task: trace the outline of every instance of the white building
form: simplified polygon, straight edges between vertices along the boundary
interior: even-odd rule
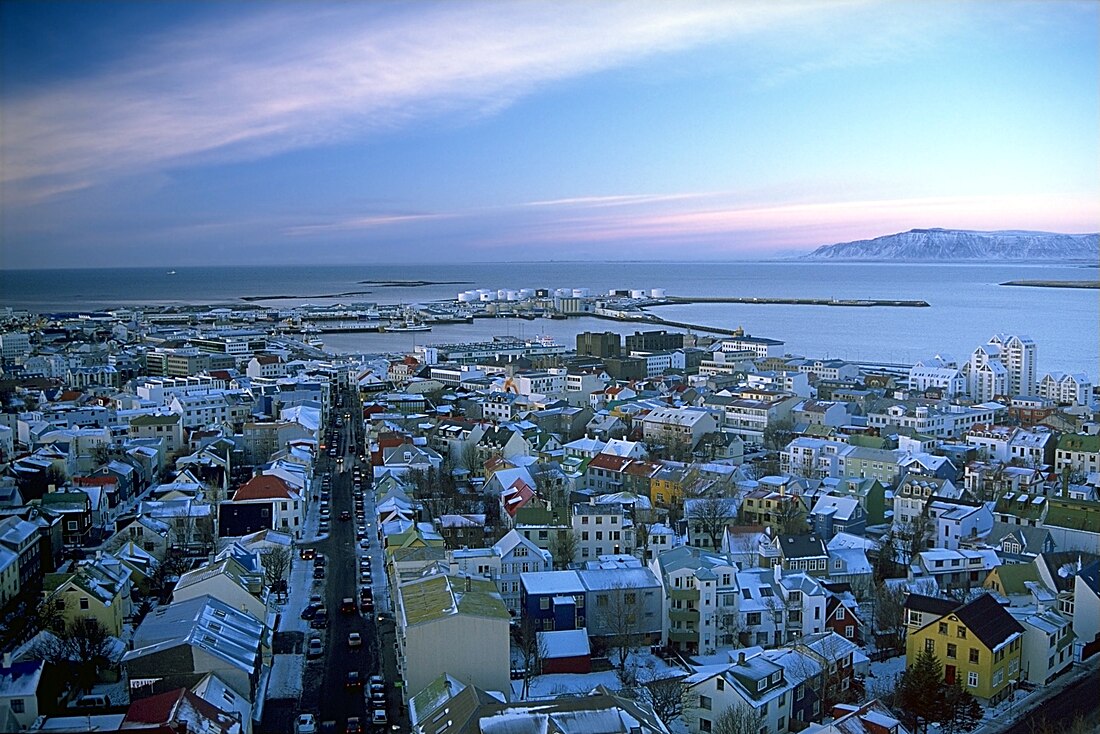
[[[909,388],[914,391],[921,392],[934,388],[942,391],[944,397],[952,397],[966,392],[966,379],[956,363],[952,360],[941,355],[936,356],[918,361],[909,371]]]
[[[1089,405],[1092,389],[1091,381],[1085,373],[1074,373],[1052,372],[1044,375],[1039,382],[1037,392],[1038,396],[1046,398],[1060,405]]]
[[[999,346],[1001,350],[1001,361],[1008,374],[1008,395],[1032,395],[1035,391],[1037,380],[1037,345],[1028,335],[996,334],[989,339],[989,344]]]
[[[981,402],[990,401],[997,397],[1009,394],[1009,373],[1002,361],[1002,348],[997,344],[980,345],[973,353],[969,361],[964,367],[964,373],[967,378],[967,392],[973,400]]]

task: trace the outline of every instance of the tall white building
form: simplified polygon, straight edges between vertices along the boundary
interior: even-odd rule
[[[1009,394],[1009,373],[1002,361],[1003,350],[998,344],[990,343],[978,347],[972,354],[964,369],[967,381],[967,392],[973,400],[980,402],[992,401],[995,397]]]
[[[1037,345],[1028,335],[994,334],[988,344],[1000,346],[1001,350],[1001,361],[1008,373],[1008,392],[1009,396],[1022,395],[1033,395],[1037,384]]]

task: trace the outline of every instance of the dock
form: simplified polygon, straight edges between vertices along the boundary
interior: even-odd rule
[[[930,307],[929,303],[923,300],[867,299],[776,298],[772,297],[680,297],[668,296],[660,303],[654,303],[649,306],[719,303],[740,304],[837,306],[844,307]]]

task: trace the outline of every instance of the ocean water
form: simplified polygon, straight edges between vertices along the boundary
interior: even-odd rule
[[[0,271],[0,304],[40,312],[58,312],[153,304],[244,304],[242,297],[291,296],[253,303],[269,306],[350,302],[411,303],[450,299],[467,288],[590,288],[594,293],[616,288],[664,288],[669,295],[817,298],[920,299],[931,303],[929,308],[860,308],[742,304],[696,304],[658,307],[655,312],[663,318],[726,328],[741,326],[750,334],[784,340],[790,353],[857,360],[907,363],[939,351],[963,359],[996,331],[1029,334],[1039,344],[1039,370],[1083,371],[1100,382],[1100,294],[1095,290],[999,286],[1007,280],[1096,280],[1096,266],[1017,264],[1013,265],[773,262],[673,263],[564,262],[405,266],[351,266],[220,268],[135,269]],[[430,332],[394,334],[326,334],[325,347],[338,352],[401,351],[418,344],[483,340],[495,335],[534,336],[546,333],[569,345],[576,333],[587,330],[634,332],[636,325],[580,317],[566,321],[497,319],[478,320],[474,325],[438,325]],[[446,283],[416,287],[385,287],[360,281],[415,281]]]

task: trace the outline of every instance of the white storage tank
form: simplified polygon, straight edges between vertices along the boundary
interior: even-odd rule
[[[496,294],[491,291],[479,292],[479,300],[482,302],[492,302],[496,300]]]
[[[636,299],[645,298],[646,294],[645,289],[632,289],[630,292],[630,297]]]
[[[564,288],[559,288],[554,291],[555,297],[563,298],[567,298],[572,297],[572,289]]]
[[[464,303],[478,300],[478,295],[476,291],[468,290],[458,294],[458,301]]]
[[[572,291],[572,297],[577,298],[587,298],[590,294],[590,289],[586,288],[573,288]]]
[[[519,290],[520,298],[525,300],[534,298],[536,294],[535,289],[531,288],[523,288]]]
[[[666,289],[662,288],[654,288],[650,290],[650,298],[660,298],[662,299],[666,297]]]
[[[519,301],[519,292],[513,289],[509,289],[505,291],[505,300],[510,301]]]

